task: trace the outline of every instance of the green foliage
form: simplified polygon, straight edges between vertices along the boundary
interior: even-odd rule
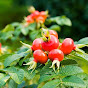
[[[67,30],[65,31],[60,31],[63,33],[59,34],[63,37],[61,38],[70,37],[75,39],[73,40],[79,40],[79,39],[88,35],[88,31],[87,30],[88,28],[87,23],[88,25],[87,19],[88,21],[88,9],[87,11],[88,7],[88,1],[82,0],[77,0],[79,1],[73,0],[67,0],[69,1],[63,0],[64,1],[60,0],[47,0],[49,1],[45,0],[39,1],[39,2],[35,0],[31,1],[33,0],[13,0],[5,1],[1,0],[0,3],[1,8],[0,9],[0,28],[3,28],[5,25],[14,21],[18,21],[19,22],[24,18],[22,17],[29,14],[26,9],[28,8],[24,8],[32,5],[36,8],[36,10],[42,11],[43,10],[49,10],[50,16],[54,16],[63,15],[63,14],[70,18],[72,21],[72,25],[74,25],[70,28],[71,27],[64,27],[63,29]],[[76,34],[77,36],[79,32],[79,36],[76,37]],[[70,30],[71,29],[73,30]]]
[[[0,41],[5,41],[9,40],[14,41],[20,41],[21,38],[22,41],[27,40],[32,40],[32,41],[36,38],[41,37],[41,30],[40,30],[42,26],[43,25],[36,24],[38,23],[33,23],[29,25],[26,27],[25,28],[24,23],[22,23],[14,22],[14,23],[7,25],[0,33]],[[67,25],[67,26],[71,26],[72,23],[71,23],[70,19],[65,16],[58,16],[56,17],[48,18],[45,23],[45,26],[48,26],[52,23],[54,22],[58,24],[56,25],[54,25],[50,27],[48,28],[51,29],[58,31],[59,33],[61,29],[60,26]],[[47,25],[46,24],[46,23],[50,23]]]
[[[11,72],[13,73],[10,72],[9,74],[12,79],[17,83],[19,84],[22,83],[24,76],[24,71],[20,69],[20,70],[16,72]]]
[[[88,65],[88,54],[76,52],[73,51],[72,53],[66,56],[66,59],[71,59],[76,60],[78,64],[84,71],[84,72],[88,73],[88,69],[86,68]]]
[[[10,77],[8,74],[7,76],[5,76],[2,78],[0,78],[0,87],[1,87],[6,84],[6,83]]]
[[[29,6],[33,5],[36,9],[41,11],[42,10],[49,10],[50,15],[53,16],[59,16],[64,14],[72,20],[72,25],[71,29],[70,27],[64,27],[62,28],[66,30],[60,32],[62,33],[59,34],[62,38],[69,37],[73,38],[75,40],[79,40],[81,38],[88,36],[88,30],[87,30],[88,28],[87,23],[88,25],[87,19],[88,21],[88,17],[87,13],[88,15],[88,9],[87,11],[88,7],[88,1],[82,0],[62,0],[64,1],[60,0],[50,0],[46,1],[48,0],[43,0],[38,2],[35,0],[31,1],[33,0],[24,0],[22,1],[20,0],[18,1],[20,6],[20,1],[24,7],[24,5],[29,5]],[[77,35],[79,36],[76,36]]]
[[[78,44],[88,44],[88,37],[87,37],[80,39],[78,42]]]
[[[6,67],[11,65],[10,64],[14,61],[17,61],[19,59],[25,55],[24,51],[23,53],[18,54],[14,54],[10,56],[7,57],[4,63],[5,68]],[[16,62],[16,63],[17,63],[18,62]]]
[[[0,80],[1,82],[0,87],[4,86],[7,82],[8,84],[8,86],[14,88],[28,87],[33,88],[33,87],[44,88],[48,87],[49,88],[59,88],[64,87],[62,88],[71,87],[84,88],[88,87],[88,68],[87,70],[88,62],[88,54],[84,52],[76,51],[72,51],[69,55],[65,55],[64,59],[61,63],[60,68],[58,73],[58,71],[54,72],[52,68],[50,68],[52,62],[50,61],[49,61],[44,65],[38,64],[35,70],[36,71],[31,72],[31,70],[28,71],[28,66],[25,66],[22,64],[27,63],[33,59],[33,57],[30,51],[31,50],[25,47],[23,47],[19,49],[20,50],[16,52],[11,54],[8,54],[0,56],[0,62],[4,63],[4,67],[0,69]],[[87,44],[86,38],[84,38],[80,40],[81,42],[81,40],[85,41],[85,44]],[[81,44],[82,43],[78,41],[78,42],[75,43]],[[30,84],[31,80],[33,85]],[[36,84],[36,85],[33,84],[37,83]]]
[[[84,72],[82,70],[82,69],[77,66],[67,65],[69,66],[65,66],[60,69],[59,74],[62,76],[67,76],[76,74]]]
[[[10,81],[9,82],[9,87],[11,82],[14,86],[15,83],[17,85],[22,83],[25,77],[26,80],[24,81],[29,80],[33,80],[34,76],[35,78],[37,74],[39,75],[40,73],[40,76],[38,80],[39,80],[38,82],[38,86],[43,86],[41,87],[46,88],[46,85],[49,88],[54,88],[59,86],[60,87],[61,85],[66,86],[84,87],[85,87],[85,83],[82,78],[77,75],[80,74],[84,72],[78,65],[81,63],[79,63],[74,60],[65,59],[65,60],[61,62],[61,66],[59,72],[56,72],[56,73],[50,68],[49,68],[51,64],[51,61],[49,61],[44,65],[46,66],[40,66],[38,65],[36,69],[36,70],[31,73],[31,71],[27,71],[27,66],[22,66],[24,67],[18,66],[20,65],[16,63],[20,62],[20,59],[18,58],[25,57],[25,53],[26,51],[23,52],[22,50],[20,53],[20,50],[18,54],[13,53],[15,54],[13,54],[8,56],[8,54],[6,59],[6,56],[2,58],[5,58],[4,63],[4,64],[7,68],[1,69],[0,72],[4,72],[5,73],[10,77],[7,79],[11,78],[9,79],[13,79]],[[16,62],[15,67],[12,67],[12,64],[11,67],[7,67],[7,66],[11,65],[9,64],[14,62]],[[1,74],[0,78],[2,79],[5,76],[2,73]],[[30,61],[28,59],[30,58],[25,58],[23,62],[26,60],[26,62]],[[3,85],[0,86],[6,85],[5,84],[5,83],[4,81]],[[78,57],[76,56],[78,55],[74,54],[75,57]],[[67,62],[68,60],[68,63],[65,63],[65,61]],[[65,56],[67,59],[68,54],[67,56]],[[6,63],[8,60],[8,64]],[[81,58],[84,59],[85,61],[85,58]],[[45,83],[42,85],[40,84]],[[15,60],[19,59],[18,60],[18,61]],[[25,83],[24,86],[26,86]],[[73,60],[73,64],[72,62]],[[13,80],[14,80],[13,82],[12,80]]]
[[[54,88],[60,84],[60,80],[58,79],[54,80],[53,80],[46,83],[42,88],[47,88],[45,87],[50,88]]]
[[[57,24],[62,26],[63,25],[71,26],[72,24],[70,20],[70,19],[65,16],[56,16],[58,17],[53,17],[49,19],[47,19],[47,23],[49,23],[53,22],[57,23]]]
[[[55,73],[51,67],[50,69],[50,67],[52,63],[49,59],[46,64],[41,65],[40,63],[37,63],[37,67],[36,68],[33,72],[30,70],[28,70],[28,67],[30,67],[23,64],[27,63],[34,59],[33,58],[32,50],[28,48],[30,48],[28,44],[22,43],[23,44],[27,46],[27,47],[22,46],[21,48],[20,45],[18,41],[24,41],[28,43],[30,43],[36,38],[40,37],[41,35],[41,30],[39,30],[43,27],[44,28],[48,27],[49,31],[51,29],[60,32],[61,30],[61,26],[71,26],[72,24],[70,20],[70,19],[65,16],[58,16],[56,17],[52,17],[47,19],[45,23],[46,24],[41,24],[33,23],[25,27],[24,23],[15,22],[8,25],[1,31],[0,32],[0,41],[1,43],[6,45],[10,40],[9,45],[10,49],[12,48],[16,48],[17,51],[14,52],[15,49],[13,49],[12,53],[10,54],[11,53],[4,54],[0,56],[0,88],[5,86],[5,84],[7,84],[9,88],[47,88],[84,88],[88,87],[88,67],[87,69],[88,63],[88,54],[84,51],[80,49],[78,49],[78,44],[82,44],[80,48],[87,47],[88,45],[88,39],[87,37],[82,39],[77,42],[74,43],[77,44],[77,48],[69,54],[68,55],[64,55],[64,59],[65,60],[61,61],[59,71],[57,69]],[[20,48],[14,47],[17,46],[18,44]],[[14,44],[15,46],[13,47],[12,46],[14,42]],[[63,40],[62,38],[61,40]],[[53,24],[55,25],[52,25]]]
[[[84,80],[82,80],[79,78],[75,76],[71,76],[69,77],[65,77],[62,81],[64,85],[69,86],[78,87],[82,87],[80,88],[86,87],[83,81]]]

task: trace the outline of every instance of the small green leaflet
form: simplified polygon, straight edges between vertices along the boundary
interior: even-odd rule
[[[6,76],[0,79],[0,88],[5,85],[5,84],[8,80],[10,77],[9,75]]]
[[[9,73],[9,74],[14,81],[19,84],[22,83],[24,76],[24,70],[20,69],[19,71],[13,73]]]
[[[1,31],[3,32],[14,31],[14,27],[13,26],[9,24],[10,25],[8,25]]]
[[[53,25],[48,29],[53,30],[60,32],[61,30],[60,26],[58,25]]]
[[[64,25],[71,26],[72,24],[70,19],[65,16],[56,16],[58,17],[53,17],[49,19],[47,19],[47,22],[49,20],[49,22],[55,22],[59,25]]]
[[[81,44],[88,44],[88,37],[83,38],[81,39],[76,43]]]
[[[8,84],[8,87],[11,88],[17,88],[17,83],[13,80],[11,78]]]
[[[59,73],[59,75],[64,76],[68,76],[80,73],[84,72],[83,71],[80,67],[72,65],[67,65],[69,66],[64,66],[60,68]]]
[[[41,77],[40,75],[39,83],[50,80],[51,79],[58,77],[58,74],[48,75],[44,75],[44,73]]]
[[[60,80],[58,79],[54,79],[56,80],[52,80],[46,83],[42,88],[55,88],[60,84]]]
[[[22,53],[18,54],[14,54],[7,57],[4,63],[4,65],[5,67],[10,66],[10,65],[12,62],[17,60],[26,55],[25,54],[23,51]]]
[[[31,74],[31,71],[28,71],[24,70],[24,77],[29,80],[33,79],[35,75],[35,71],[34,70]]]
[[[10,68],[5,68],[1,70],[9,74],[12,79],[17,83],[19,84],[22,83],[22,82],[24,78],[24,70],[23,69],[19,69],[15,67],[8,67]]]
[[[74,51],[72,52],[68,55],[64,57],[67,59],[71,59],[75,60],[85,73],[88,73],[88,67],[87,69],[88,63],[88,54],[83,53],[79,53]]]
[[[79,87],[83,87],[81,88],[86,87],[84,82],[82,82],[84,81],[79,78],[75,76],[71,76],[63,78],[62,82],[63,80],[63,82],[61,83],[67,86]]]

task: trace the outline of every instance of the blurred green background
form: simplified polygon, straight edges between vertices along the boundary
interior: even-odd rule
[[[88,0],[0,0],[0,30],[4,28],[5,26],[5,25],[9,24],[13,22],[21,22],[23,20],[24,16],[26,16],[30,13],[27,11],[27,7],[33,5],[36,9],[40,11],[43,10],[49,10],[49,14],[52,16],[54,16],[65,15],[71,19],[72,23],[72,27],[62,27],[62,29],[60,33],[59,32],[60,37],[64,38],[66,37],[70,37],[74,39],[75,40],[79,40],[81,38],[88,36],[88,29],[87,31],[88,27]]]

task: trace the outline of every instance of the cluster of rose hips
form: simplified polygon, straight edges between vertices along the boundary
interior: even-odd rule
[[[25,19],[27,25],[31,24],[29,23],[35,23],[33,22],[40,23],[44,23],[48,15],[48,12],[46,11],[42,11],[40,12],[36,10],[33,10],[30,15],[28,15]]]
[[[30,65],[29,70],[31,69],[35,69],[37,65],[37,63],[45,64],[49,58],[52,62],[52,66],[51,66],[55,72],[55,63],[57,67],[57,69],[59,69],[60,61],[62,61],[64,58],[64,54],[70,54],[72,50],[75,50],[76,48],[75,44],[74,46],[74,41],[70,38],[63,39],[65,40],[61,43],[60,43],[58,39],[58,35],[56,31],[52,30],[49,30],[45,31],[42,35],[43,37],[42,38],[38,38],[34,40],[31,48],[33,52],[33,54],[34,60],[24,65]]]

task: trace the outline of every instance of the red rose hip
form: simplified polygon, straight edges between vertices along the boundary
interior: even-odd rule
[[[74,47],[74,41],[70,38],[65,38],[67,39],[63,39],[65,40],[63,41],[61,46],[60,49],[61,50],[62,50],[64,54],[70,54]]]
[[[48,41],[43,41],[42,44],[42,49],[44,49],[46,51],[50,51],[54,49],[57,49],[59,46],[59,41],[55,36],[51,35],[50,36],[50,40]],[[47,37],[46,36],[46,38],[47,38]]]
[[[63,60],[64,56],[63,52],[61,50],[57,49],[54,49],[50,51],[48,55],[49,59],[53,62],[52,63],[51,69],[52,67],[55,72],[55,63],[57,66],[58,71],[59,70],[60,62],[61,61]]]
[[[43,49],[41,47],[42,39],[40,38],[38,38],[34,40],[32,46],[32,48],[34,51],[38,49]]]

